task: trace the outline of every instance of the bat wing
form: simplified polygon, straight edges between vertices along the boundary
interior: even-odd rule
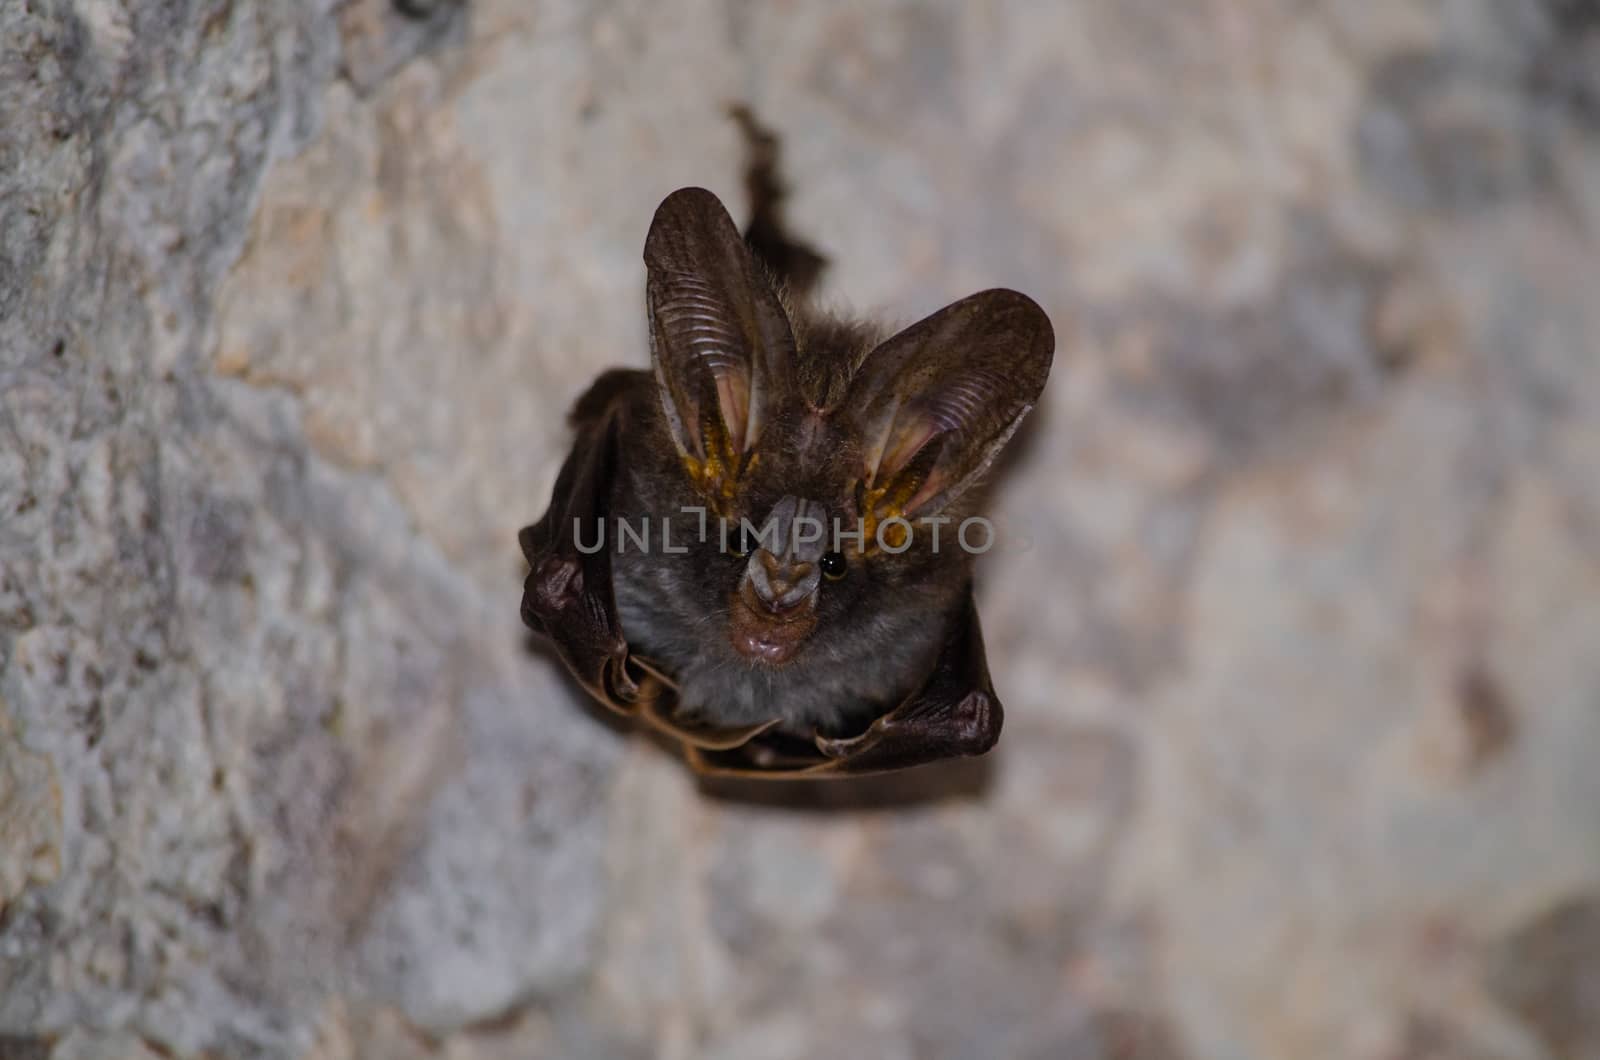
[[[549,637],[574,677],[600,702],[630,713],[642,690],[628,663],[628,646],[622,634],[613,592],[610,550],[601,548],[586,552],[580,545],[580,537],[596,542],[609,516],[610,491],[616,473],[623,402],[635,372],[608,372],[600,377],[574,407],[572,418],[577,433],[573,447],[560,471],[548,509],[538,522],[520,531],[519,540],[530,567],[521,607],[522,618],[530,628]]]
[[[770,728],[773,723],[734,729],[722,729],[684,724],[673,717],[677,701],[675,682],[650,661],[631,653],[618,618],[614,594],[610,549],[580,546],[580,541],[600,542],[600,527],[610,519],[609,503],[617,469],[624,410],[634,387],[655,387],[648,372],[617,369],[604,373],[576,403],[570,418],[577,432],[572,450],[560,470],[548,509],[537,522],[521,531],[518,538],[530,568],[521,607],[524,623],[550,639],[563,663],[587,692],[606,707],[641,720],[692,748],[719,750],[738,747]]]
[[[999,737],[1004,714],[991,682],[975,603],[970,586],[960,607],[955,611],[940,655],[920,688],[857,736],[835,739],[818,735],[810,743],[771,731],[759,732],[741,746],[729,749],[687,748],[688,760],[697,771],[705,775],[779,779],[852,776],[886,772],[947,759],[981,754],[991,749]]]

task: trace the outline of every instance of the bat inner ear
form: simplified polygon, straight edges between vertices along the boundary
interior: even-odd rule
[[[937,509],[926,506],[929,500],[944,492],[948,482],[947,476],[941,474],[941,456],[946,443],[936,435],[925,439],[921,447],[903,465],[892,470],[882,467],[875,481],[862,481],[857,488],[856,507],[865,522],[869,542],[876,542],[877,527],[891,519],[911,519],[920,514],[935,515]],[[898,541],[889,541],[891,547],[898,547]]]
[[[943,457],[949,438],[940,434],[933,434],[923,441],[918,450],[894,476],[894,492],[904,497],[902,513],[908,516],[918,514],[951,484],[948,466]]]
[[[683,465],[698,492],[710,500],[715,510],[725,512],[736,493],[739,482],[759,461],[759,454],[740,447],[726,423],[713,410],[702,416],[696,440],[700,456],[690,449],[682,453]]]
[[[716,378],[717,404],[726,428],[728,445],[734,453],[744,453],[754,439],[752,435],[759,425],[750,421],[750,396],[748,378],[731,372]]]
[[[717,459],[724,468],[740,470],[754,448],[763,424],[753,407],[752,383],[748,373],[736,368],[710,377],[701,383],[697,435],[692,441],[702,459]]]

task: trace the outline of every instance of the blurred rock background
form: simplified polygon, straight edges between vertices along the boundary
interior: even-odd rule
[[[1600,8],[1591,0],[1068,0],[1064,3],[419,1],[9,0],[0,5],[0,1058],[887,1058],[1590,1060],[1600,1055],[1600,230]],[[784,136],[793,226],[832,256],[825,292],[839,306],[908,321],[980,286],[1015,285],[1049,308],[1060,336],[1055,377],[995,509],[1027,545],[986,560],[980,597],[1008,730],[992,759],[865,789],[701,790],[667,754],[596,719],[520,629],[517,529],[540,513],[567,441],[563,409],[603,365],[645,363],[640,248],[651,211],[671,188],[703,183],[742,213],[741,146],[724,106],[744,99]]]

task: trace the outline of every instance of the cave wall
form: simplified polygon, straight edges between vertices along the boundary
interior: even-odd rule
[[[16,0],[0,6],[0,1057],[797,1057],[1577,1058],[1600,1046],[1600,489],[1600,11],[1580,0],[1504,5],[1489,0],[783,4],[445,0],[436,3]],[[724,107],[745,99],[783,135],[793,225],[832,257],[824,295],[840,307],[908,321],[980,286],[1015,285],[1051,311],[1059,346],[1048,394],[995,499],[1014,544],[984,560],[980,599],[1008,731],[990,760],[865,789],[758,793],[701,788],[661,749],[598,720],[520,627],[517,529],[540,513],[568,439],[562,411],[602,366],[646,364],[640,248],[651,211],[668,190],[702,183],[742,212],[741,145]]]

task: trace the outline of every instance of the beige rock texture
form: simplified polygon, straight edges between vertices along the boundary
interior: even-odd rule
[[[1109,0],[831,3],[638,0],[7,0],[0,4],[0,1058],[631,1058],[973,1060],[1594,1060],[1600,1049],[1600,14],[1592,0]],[[1007,543],[983,561],[980,600],[1008,729],[990,758],[849,787],[698,785],[664,749],[600,719],[520,627],[518,528],[540,514],[569,439],[563,410],[603,366],[646,364],[640,248],[651,211],[673,187],[702,183],[744,212],[734,100],[749,102],[783,137],[793,225],[832,257],[824,295],[839,308],[906,322],[978,287],[1015,285],[1047,306],[1059,336],[1055,376],[995,495]]]

